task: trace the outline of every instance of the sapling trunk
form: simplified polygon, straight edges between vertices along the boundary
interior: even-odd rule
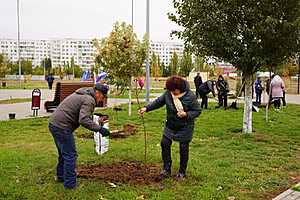
[[[132,105],[131,107],[132,101],[132,76],[130,79],[129,86],[128,97],[129,95],[128,110],[128,116],[130,117],[132,113]]]
[[[145,126],[145,122],[144,117],[142,114],[141,117],[143,126],[144,136],[144,161],[146,164],[147,160],[147,134]],[[136,83],[136,97],[139,109],[140,111],[141,107],[139,99],[138,84],[137,80]]]

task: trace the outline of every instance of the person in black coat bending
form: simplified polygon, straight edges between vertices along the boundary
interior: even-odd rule
[[[202,99],[201,104],[201,108],[205,107],[203,108],[207,109],[208,107],[208,96],[207,96],[211,91],[213,95],[215,98],[215,92],[214,88],[215,84],[215,81],[211,80],[209,80],[207,81],[200,86],[199,91],[201,99]]]
[[[196,97],[194,93],[190,89],[188,83],[183,78],[176,76],[171,76],[166,82],[166,87],[167,91],[161,96],[151,103],[138,111],[142,116],[145,112],[149,112],[153,110],[158,109],[166,105],[167,114],[167,118],[165,124],[164,133],[162,137],[161,144],[162,151],[163,169],[160,175],[161,178],[165,178],[171,176],[171,167],[172,163],[171,154],[171,146],[173,140],[179,142],[180,146],[180,168],[177,174],[177,178],[180,180],[185,178],[186,174],[187,165],[189,157],[189,144],[193,137],[194,128],[195,120],[201,113],[201,109]]]
[[[228,83],[225,81],[223,76],[221,75],[220,75],[216,84],[216,85],[218,92],[219,106],[217,107],[220,107],[224,106],[224,108],[227,108],[227,104],[229,89]]]
[[[196,90],[196,94],[197,100],[199,98],[200,94],[199,90],[201,85],[202,85],[203,81],[202,83],[202,76],[201,78],[200,73],[197,73],[197,75],[194,79],[194,82]]]

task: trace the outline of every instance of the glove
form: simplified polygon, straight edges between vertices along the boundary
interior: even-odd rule
[[[103,137],[106,137],[110,135],[110,131],[109,130],[105,128],[101,128],[99,132],[100,132]]]

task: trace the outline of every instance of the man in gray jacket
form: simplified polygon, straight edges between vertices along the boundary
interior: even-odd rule
[[[99,125],[94,122],[92,118],[93,113],[95,108],[99,103],[105,99],[108,91],[108,87],[100,84],[96,84],[94,88],[83,88],[79,89],[71,95],[66,98],[57,108],[50,118],[49,123],[49,129],[54,139],[58,152],[58,163],[56,169],[57,182],[63,182],[66,189],[72,189],[76,188],[76,171],[75,173],[77,154],[76,147],[74,138],[73,133],[80,125],[92,131],[99,132],[105,136],[109,135],[109,131],[103,128]]]

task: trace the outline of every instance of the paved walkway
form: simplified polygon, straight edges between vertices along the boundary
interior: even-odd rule
[[[7,120],[9,120],[9,113],[15,113],[16,115],[16,119],[22,119],[31,118],[33,117],[33,113],[31,109],[31,102],[23,102],[25,103],[5,104],[0,104],[0,121]],[[19,98],[31,98],[31,96],[32,90],[19,90],[1,89],[0,92],[0,100],[12,99]],[[44,89],[42,89],[41,92],[42,95],[41,100],[41,108],[39,112],[39,117],[51,116],[51,113],[47,113],[44,108],[44,105],[45,101],[53,100],[54,96],[54,90]],[[116,105],[128,103],[128,99],[121,99],[109,98],[108,101],[108,107],[112,107]],[[154,96],[158,96],[161,94],[151,94]],[[145,101],[142,98],[141,101]]]
[[[296,104],[300,104],[300,95],[287,95],[286,98],[287,103]]]
[[[286,191],[275,198],[272,200],[300,200],[300,192],[296,191],[292,190],[294,189],[290,189]],[[298,185],[295,186],[299,187],[300,186],[300,182]]]
[[[7,104],[0,104],[0,111],[1,109],[0,116],[0,121],[10,120],[9,119],[9,113],[15,113],[16,115],[16,119],[22,119],[31,118],[33,117],[33,113],[31,109],[31,102],[24,102],[26,103]],[[121,104],[128,103],[128,100],[126,99],[109,99],[108,102],[108,107],[110,107]],[[52,115],[50,114],[52,113],[47,113],[44,108],[44,104],[45,100],[42,100],[41,104],[41,108],[39,112],[39,117],[44,117]]]
[[[31,96],[32,90],[28,90],[12,89],[1,89],[0,92],[0,100],[12,99],[19,98],[31,98]],[[42,100],[44,100],[48,98],[50,99],[52,95],[52,91],[48,89],[42,89],[41,92],[42,96]]]

